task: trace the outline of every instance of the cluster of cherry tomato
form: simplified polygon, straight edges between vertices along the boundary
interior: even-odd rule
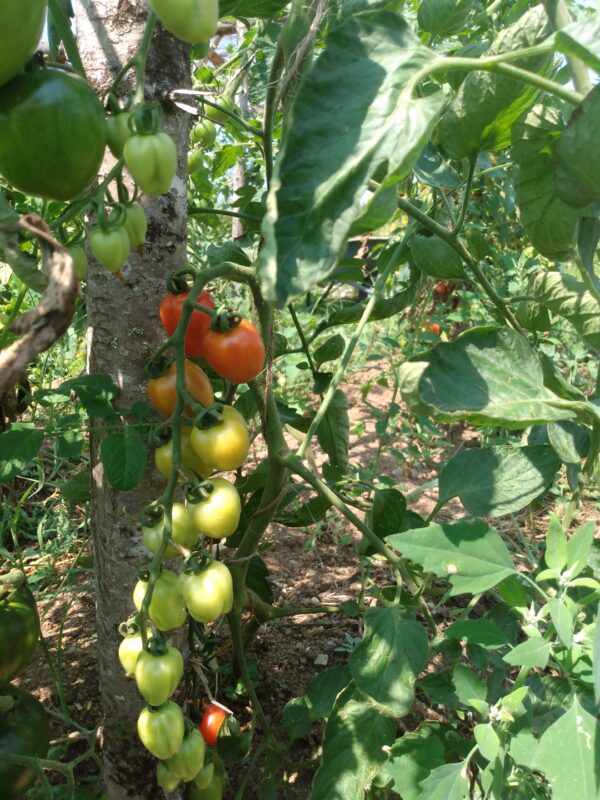
[[[142,539],[149,553],[167,558],[187,557],[179,573],[163,567],[153,578],[153,589],[148,609],[145,637],[134,619],[124,627],[119,657],[127,675],[134,678],[146,705],[138,718],[138,733],[145,747],[158,758],[157,781],[162,788],[172,791],[180,781],[188,782],[187,795],[193,799],[221,797],[225,779],[224,769],[216,753],[205,748],[214,746],[228,712],[216,703],[208,704],[198,728],[185,718],[182,709],[171,699],[184,675],[183,655],[165,639],[164,633],[183,625],[188,615],[198,623],[209,624],[231,611],[233,604],[233,581],[228,567],[200,547],[202,536],[211,540],[226,539],[237,530],[241,514],[241,500],[235,485],[217,473],[239,469],[247,457],[250,441],[244,418],[232,405],[216,404],[213,389],[207,374],[191,359],[203,356],[220,376],[236,383],[255,379],[264,364],[264,344],[256,328],[246,320],[233,319],[231,330],[224,330],[218,314],[213,324],[209,312],[216,306],[208,292],[201,292],[197,302],[208,311],[193,310],[185,335],[184,383],[191,400],[183,406],[185,418],[193,418],[197,411],[189,403],[202,405],[199,426],[189,424],[191,419],[180,420],[180,467],[186,481],[183,487],[184,502],[173,502],[169,526],[163,506],[153,505],[142,513]],[[149,379],[147,392],[151,405],[167,417],[173,416],[177,401],[177,375],[174,363],[162,375]],[[172,335],[177,328],[188,292],[181,292],[164,297],[159,313],[167,335]],[[169,477],[174,470],[172,438],[155,449],[155,463],[160,472]],[[138,612],[142,611],[150,580],[150,572],[141,572],[133,593],[133,602]]]

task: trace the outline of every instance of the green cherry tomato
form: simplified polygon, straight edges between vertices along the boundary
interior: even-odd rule
[[[36,69],[18,76],[0,89],[0,172],[9,183],[25,193],[56,200],[69,200],[82,192],[97,175],[104,153],[106,142],[106,127],[103,108],[96,94],[87,82],[75,73],[63,69],[47,67]]]
[[[152,134],[134,135],[126,142],[123,153],[125,164],[134,179],[144,193],[150,196],[156,196],[166,193],[169,189],[177,169],[177,151],[173,139],[163,131]]]
[[[196,530],[208,537],[218,539],[227,537],[234,533],[238,526],[241,513],[241,503],[238,491],[233,484],[223,478],[215,478],[202,484],[203,493],[207,492],[206,499],[195,502],[188,502],[187,507],[189,515]]]
[[[144,209],[139,203],[132,203],[125,206],[125,218],[123,223],[123,227],[128,235],[131,247],[133,249],[137,248],[144,244],[147,231],[148,223]]]
[[[80,281],[84,278],[87,271],[88,263],[86,252],[82,245],[76,243],[67,246],[66,248],[73,260],[74,268]]]
[[[217,133],[215,124],[211,120],[205,119],[198,122],[192,129],[190,137],[193,144],[206,148],[212,146],[215,142]]]
[[[171,773],[166,764],[167,762],[159,761],[157,765],[157,771],[156,776],[158,785],[166,791],[170,792],[174,791],[180,782],[180,779],[172,773]]]
[[[36,647],[40,631],[40,621],[34,597],[26,582],[18,585],[10,584],[0,585],[0,685],[7,683],[17,676],[30,660]]]
[[[124,226],[110,229],[104,229],[99,226],[94,226],[88,230],[88,236],[91,252],[98,263],[110,272],[117,272],[125,265],[130,252],[130,241]]]
[[[222,108],[217,108],[205,104],[204,109],[204,113],[208,120],[216,122],[223,125],[232,119],[220,109],[224,109],[233,113],[237,111],[236,105],[230,95],[222,95],[222,96],[211,98]]]
[[[215,764],[211,762],[205,764],[195,777],[193,782],[198,789],[204,789],[208,787],[212,781],[215,773]]]
[[[167,645],[164,652],[155,653],[144,649],[139,655],[135,669],[135,680],[140,693],[147,703],[153,706],[159,706],[166,702],[173,694],[183,675],[183,657],[179,650],[171,646]]]
[[[0,2],[0,86],[6,83],[22,69],[35,51],[41,37],[45,18],[47,0],[29,0],[26,11],[20,3],[10,2]]]
[[[219,17],[219,5],[218,0],[150,0],[150,5],[165,28],[176,37],[191,44],[197,44],[207,42],[216,34]]]
[[[132,115],[130,111],[122,111],[122,112],[106,117],[107,133],[107,140],[108,146],[111,152],[117,159],[122,157],[125,144],[133,134],[129,125],[129,121]]]
[[[184,504],[175,502],[172,507],[172,529],[171,538],[183,547],[192,548],[196,543],[199,537],[198,532],[190,515]],[[143,542],[151,553],[156,554],[159,550],[162,543],[164,524],[164,518],[152,527],[142,527]],[[168,558],[180,556],[179,552],[169,544],[164,555]]]
[[[204,157],[202,151],[198,150],[191,150],[188,154],[188,158],[187,162],[188,168],[188,173],[192,175],[200,171],[204,168]]]
[[[0,716],[0,754],[11,754],[41,758],[46,758],[49,744],[49,726],[47,717],[43,707],[33,695],[18,687],[9,684],[0,688],[0,706],[4,709]],[[35,772],[31,767],[14,764],[0,760],[0,794],[3,800],[19,800],[35,778]]]
[[[125,635],[119,646],[118,653],[119,659],[127,677],[133,677],[138,658],[143,649],[143,644],[141,635],[138,631]],[[152,638],[152,630],[148,626],[146,630],[148,639]]]
[[[245,420],[235,408],[225,405],[222,410],[222,420],[218,424],[208,428],[193,428],[190,437],[191,446],[202,461],[210,465],[217,471],[228,471],[237,469],[244,463],[249,451],[249,438]]]
[[[213,468],[202,461],[191,447],[190,438],[190,431],[186,429],[181,433],[181,464],[183,468],[196,474],[203,478],[207,478],[213,473]],[[173,470],[173,442],[172,439],[155,449],[155,463],[158,470],[166,477],[169,478]]]
[[[219,774],[215,774],[209,784],[205,788],[200,788],[193,783],[189,784],[186,793],[186,800],[222,800],[224,787],[224,780],[223,776]]]
[[[180,707],[174,701],[169,701],[158,708],[145,707],[140,714],[137,724],[138,734],[144,746],[156,757],[163,760],[169,759],[179,751],[183,740],[185,729],[185,723],[183,713]]]
[[[184,623],[186,616],[186,607],[180,592],[178,576],[171,571],[163,569],[158,578],[155,585],[149,610],[150,618],[161,632],[179,627]],[[135,587],[133,595],[134,604],[137,610],[141,609],[148,583],[140,579]]]
[[[169,770],[179,778],[187,782],[193,780],[203,767],[206,749],[204,740],[200,732],[195,727],[190,727],[185,735],[180,749],[176,755],[171,758],[166,762]]]
[[[197,572],[183,573],[180,577],[181,592],[188,611],[195,620],[204,623],[212,622],[222,615],[230,612],[233,606],[233,584],[231,574],[226,565],[218,561],[211,561],[207,566]]]

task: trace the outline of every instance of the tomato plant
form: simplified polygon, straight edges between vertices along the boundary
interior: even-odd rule
[[[143,744],[149,752],[156,757],[163,760],[169,759],[177,753],[181,747],[184,738],[185,726],[183,712],[177,704],[169,700],[158,708],[146,707],[140,713],[137,724],[138,734]]]
[[[63,69],[48,67],[24,73],[0,89],[0,174],[16,188],[33,195],[60,200],[69,200],[84,190],[96,176],[102,160],[106,143],[106,127],[103,109],[97,96],[87,82],[77,75]]]
[[[180,39],[191,44],[208,42],[212,36],[216,33],[219,16],[219,9],[218,0],[173,0],[150,0],[150,4],[165,28]]]
[[[204,708],[202,717],[198,727],[207,745],[215,747],[222,725],[229,715],[227,711],[217,704],[212,703],[208,703]]]
[[[205,623],[212,622],[222,615],[230,612],[233,604],[233,586],[231,574],[226,565],[219,561],[212,561],[195,571],[182,573],[180,577],[180,590],[188,612],[195,620]]]
[[[265,353],[264,344],[261,336],[253,324],[247,320],[243,319],[230,330],[221,332],[210,328],[204,338],[204,348],[205,356],[209,364],[220,376],[237,384],[245,383],[256,378],[264,366]]]
[[[47,716],[42,706],[36,698],[25,690],[12,685],[5,685],[0,688],[0,753],[4,755],[13,754],[30,757],[45,758],[48,750],[49,742],[49,726]],[[29,766],[23,766],[0,760],[0,783],[3,800],[18,800],[33,782],[36,772]]]
[[[190,319],[185,336],[185,354],[189,357],[200,357],[204,355],[204,338],[210,326],[211,318],[208,314],[198,310],[193,310]],[[174,294],[169,293],[161,302],[159,312],[162,324],[168,336],[172,336],[176,329],[181,316],[183,304],[188,296],[188,291]],[[214,308],[215,304],[210,294],[206,291],[202,291],[199,295],[197,301],[202,306]]]
[[[174,411],[177,397],[176,384],[176,365],[174,362],[163,376],[152,378],[148,381],[147,392],[149,401],[155,409],[166,416],[170,416]],[[203,405],[208,406],[214,401],[214,394],[209,380],[203,370],[191,361],[186,360],[184,365],[185,385],[186,391],[196,400]],[[195,413],[189,404],[185,404],[185,410],[190,416]]]
[[[227,471],[237,469],[244,463],[249,451],[249,439],[247,427],[244,418],[234,407],[225,405],[220,413],[220,419],[209,427],[201,428],[194,427],[191,432],[190,437],[191,446],[202,461],[211,465],[216,471]]]
[[[124,143],[123,156],[126,165],[133,178],[143,192],[151,197],[166,193],[169,189],[177,169],[177,152],[175,143],[169,135],[163,132],[142,134],[134,134]]]
[[[0,87],[20,72],[34,52],[41,38],[47,6],[47,0],[32,0],[27,7],[27,13],[23,14],[18,4],[8,3],[3,3],[0,9]]]
[[[0,584],[0,685],[7,683],[17,676],[30,660],[36,647],[40,631],[40,622],[36,604],[32,593],[26,583],[16,584]]]
[[[238,491],[233,484],[223,478],[215,478],[204,482],[198,487],[192,487],[187,496],[187,509],[195,529],[205,536],[218,539],[227,537],[234,533],[238,526],[241,513],[241,503]]]

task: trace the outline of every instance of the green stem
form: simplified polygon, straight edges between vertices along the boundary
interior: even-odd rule
[[[271,183],[273,171],[273,133],[274,121],[277,109],[277,97],[279,80],[284,64],[284,55],[280,40],[278,40],[276,51],[272,64],[267,91],[263,121],[263,130],[262,134],[265,159],[265,165],[266,183],[268,189]]]
[[[478,158],[478,154],[473,154],[470,159],[467,180],[465,186],[462,206],[458,220],[453,228],[452,233],[454,236],[458,236],[463,228],[466,217],[475,170]]]
[[[220,209],[208,207],[202,207],[190,206],[188,209],[188,216],[191,217],[198,215],[208,214],[219,215],[238,218],[256,222],[261,222],[260,218],[253,215],[242,212],[235,211],[224,209]]]
[[[546,14],[554,30],[559,30],[573,22],[567,6],[562,0],[543,0],[543,4],[545,9]],[[592,89],[588,68],[581,60],[570,56],[565,56],[574,85],[578,92],[586,94]]]
[[[232,637],[233,644],[241,676],[252,705],[253,712],[257,716],[262,728],[264,736],[268,739],[272,739],[272,733],[271,726],[262,707],[255,690],[248,668],[245,655],[240,623],[240,614],[233,610],[227,617]]]

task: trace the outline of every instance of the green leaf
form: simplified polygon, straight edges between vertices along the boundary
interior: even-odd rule
[[[416,234],[410,238],[410,249],[412,258],[415,265],[423,274],[440,279],[465,279],[465,274],[461,258],[451,246],[437,236]]]
[[[432,523],[428,527],[389,536],[386,541],[404,556],[420,564],[426,570],[451,581],[453,595],[464,593],[480,593],[500,583],[505,577],[517,573],[504,542],[496,530],[479,519],[471,523],[462,521],[442,524]]]
[[[245,581],[245,586],[255,592],[265,603],[273,603],[273,595],[271,583],[269,581],[270,573],[268,567],[260,556],[256,555],[249,560]]]
[[[567,26],[556,32],[555,37],[555,47],[564,54],[581,60],[597,72],[600,72],[600,12],[595,14],[582,16],[580,20]]]
[[[439,141],[445,151],[454,159],[473,155],[480,151],[504,149],[509,145],[512,126],[534,103],[539,93],[538,89],[513,78],[489,72],[477,71],[469,73],[461,85],[456,96],[442,117],[439,128]],[[535,45],[546,39],[550,32],[548,21],[540,5],[527,12],[517,23],[500,32],[484,56],[490,56]],[[552,57],[545,53],[513,64],[542,75],[552,62]]]
[[[596,622],[593,643],[593,658],[594,694],[596,705],[600,705],[600,626],[597,621],[600,616],[600,602],[598,605],[596,616]]]
[[[272,184],[267,201],[268,211],[263,224],[264,246],[258,265],[263,292],[267,299],[281,306],[330,274],[344,248],[351,225],[361,212],[361,200],[370,180],[379,168],[386,164],[383,185],[395,183],[407,174],[423,146],[441,106],[441,93],[412,100],[404,90],[408,81],[433,55],[415,36],[401,17],[386,10],[375,10],[352,16],[331,30],[324,49],[300,86],[290,112],[289,133],[276,162]]]
[[[557,193],[562,201],[575,208],[582,208],[600,198],[600,156],[597,144],[597,131],[600,124],[600,86],[596,86],[585,98],[573,113],[567,127],[555,142],[554,155],[555,182]]]
[[[349,664],[356,686],[376,703],[382,713],[398,718],[409,714],[414,700],[414,683],[427,662],[428,652],[428,642],[426,633],[422,625],[412,618],[398,605],[386,608],[379,607],[368,609],[365,615],[365,632],[363,640],[352,652]]]
[[[545,668],[548,662],[550,654],[550,643],[544,639],[538,638],[531,638],[518,645],[503,657],[506,662],[513,666],[524,666],[530,668]]]
[[[0,483],[5,483],[11,480],[29,465],[38,454],[44,438],[44,432],[31,427],[13,428],[0,434]]]
[[[268,19],[278,16],[281,11],[288,5],[289,0],[220,0],[219,5],[219,15],[221,18],[228,17],[233,17],[244,20],[249,18]]]
[[[485,618],[480,619],[466,620],[460,620],[453,623],[445,630],[445,636],[450,639],[463,640],[471,644],[476,644],[489,649],[496,649],[507,645],[509,642],[505,634],[493,620]]]
[[[424,0],[420,3],[417,19],[419,27],[435,36],[449,35],[464,29],[473,8],[473,0]]]
[[[59,39],[63,44],[71,66],[84,78],[86,78],[85,72],[74,35],[71,28],[71,21],[69,15],[65,12],[65,7],[70,8],[70,3],[66,4],[57,0],[48,0],[49,22],[56,29]],[[71,16],[73,16],[71,9]]]
[[[333,711],[337,697],[348,685],[352,679],[350,668],[345,664],[339,664],[324,671],[311,680],[307,687],[305,695],[310,711],[311,720],[328,719]]]
[[[277,513],[274,520],[287,527],[309,527],[324,517],[326,513],[331,507],[331,502],[322,496],[319,495],[294,508]]]
[[[123,491],[128,491],[132,489],[140,482],[146,466],[147,453],[143,442],[139,436],[127,429],[111,434],[102,440],[100,447],[100,457],[108,482],[116,489]]]
[[[567,543],[567,566],[570,578],[576,577],[587,565],[588,557],[593,546],[596,524],[592,519],[579,527],[574,533]]]
[[[500,740],[492,724],[488,723],[481,723],[474,726],[473,733],[481,754],[489,761],[493,761],[498,755],[500,748]]]
[[[508,328],[480,327],[466,331],[451,342],[437,344],[420,362],[404,362],[400,368],[400,387],[404,400],[419,413],[425,412],[442,421],[461,419],[476,425],[499,425],[509,428],[523,428],[530,425],[576,417],[579,405],[562,399],[545,388],[543,371],[537,355],[526,338]]]
[[[24,285],[33,291],[40,293],[44,292],[48,285],[48,280],[45,274],[41,271],[39,262],[29,255],[21,251],[18,246],[11,247],[7,241],[3,241],[4,237],[0,231],[0,256],[6,260],[14,273]]]
[[[600,291],[600,280],[596,277],[595,270],[595,263],[594,259],[600,240],[600,209],[597,209],[596,216],[582,216],[579,220],[577,239],[578,254],[581,262],[595,285]]]
[[[546,546],[544,558],[546,565],[560,574],[567,563],[567,538],[560,520],[555,513],[551,513],[548,524],[546,538]]]
[[[391,791],[401,796],[402,800],[416,800],[420,793],[419,783],[423,781],[433,769],[445,763],[444,746],[438,737],[433,733],[426,735],[423,730],[429,726],[423,724],[417,733],[410,732],[403,735],[392,747],[389,754],[389,759],[384,768],[384,774],[393,780]]]
[[[398,210],[397,197],[397,186],[394,184],[388,186],[386,185],[379,189],[371,196],[366,205],[362,207],[360,214],[353,223],[348,233],[349,237],[359,236],[376,231],[390,221]]]
[[[333,399],[328,408],[323,419],[317,429],[317,436],[319,443],[328,456],[330,465],[335,467],[346,468],[348,464],[349,430],[348,401],[344,392],[338,389],[335,393]]]
[[[423,149],[413,169],[416,178],[418,182],[431,187],[438,188],[456,189],[460,186],[462,182],[457,172],[445,161],[437,148],[432,144],[428,142]]]
[[[282,720],[283,724],[286,728],[286,732],[292,741],[296,739],[305,737],[311,730],[313,723],[309,715],[309,710],[305,696],[291,698],[282,709]]]
[[[597,720],[580,705],[576,697],[570,709],[544,732],[536,749],[533,761],[533,768],[543,772],[551,787],[553,800],[598,800],[600,726]]]
[[[551,445],[561,460],[566,464],[579,464],[586,455],[589,449],[590,440],[588,432],[585,428],[570,421],[561,421],[561,422],[549,424],[547,427],[548,438]]]
[[[66,481],[58,485],[60,492],[62,498],[68,502],[77,503],[83,503],[89,501],[91,494],[91,474],[89,465],[86,465]]]
[[[565,647],[571,647],[573,643],[573,618],[564,601],[556,596],[548,600],[547,604],[552,622],[556,630],[559,639]]]
[[[373,779],[380,769],[386,758],[383,748],[391,746],[395,738],[395,722],[381,715],[374,706],[351,684],[338,698],[333,712],[327,722],[323,737],[323,751],[320,765],[314,777],[310,800],[362,800]]]
[[[325,342],[315,351],[313,356],[316,363],[320,365],[326,362],[339,359],[343,355],[345,348],[345,340],[343,336],[336,334]]]
[[[541,445],[527,446],[516,448],[510,445],[466,450],[451,458],[444,466],[439,475],[439,503],[445,503],[457,496],[467,511],[474,516],[498,517],[521,510],[549,488],[561,463],[552,447]]]
[[[538,301],[554,313],[567,319],[590,346],[596,349],[600,349],[600,306],[594,297],[586,288],[584,284],[569,274],[553,271],[541,273],[535,278],[533,285],[533,291]]]
[[[564,129],[559,111],[540,105],[534,108],[524,121],[514,127],[512,154],[514,159],[519,165],[515,178],[514,188],[521,221],[534,247],[543,255],[551,259],[562,260],[568,259],[574,247],[578,219],[581,213],[567,205],[557,196],[552,159],[552,146]]]
[[[462,704],[467,705],[473,705],[476,707],[480,707],[482,703],[486,705],[487,689],[486,684],[477,677],[471,669],[460,663],[455,665],[453,672],[453,682],[457,696]]]
[[[58,458],[63,458],[68,459],[75,458],[81,454],[84,444],[84,439],[81,433],[77,431],[65,431],[56,438],[56,453]]]
[[[465,766],[461,762],[448,764],[435,768],[421,784],[421,792],[415,800],[466,800],[469,796],[469,788]]]

